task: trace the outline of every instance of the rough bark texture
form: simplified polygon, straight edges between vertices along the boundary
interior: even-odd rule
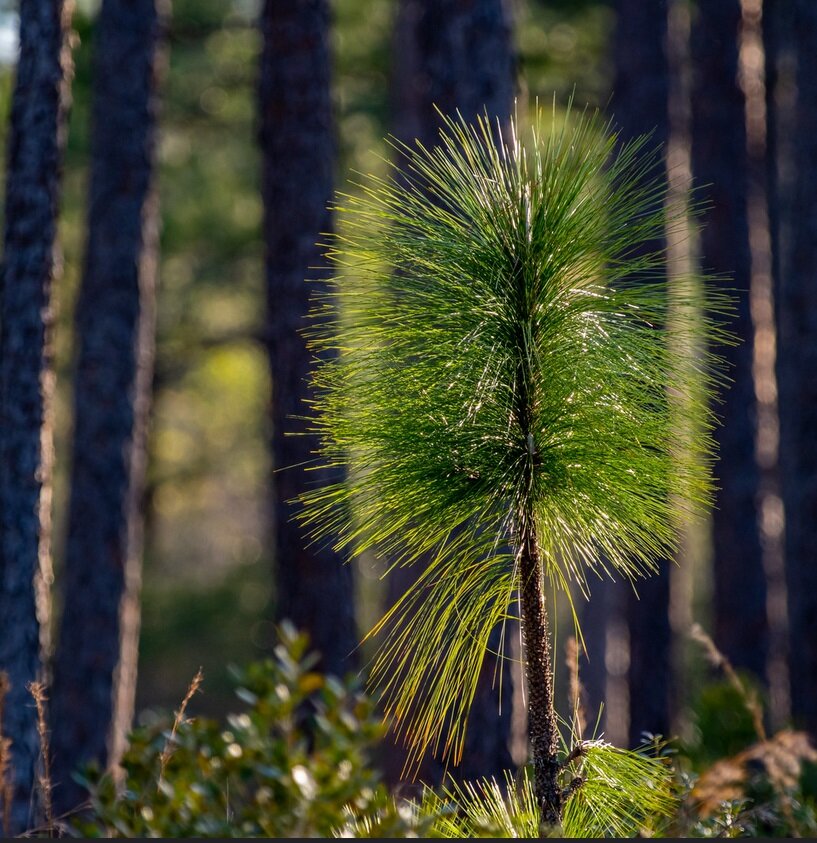
[[[553,665],[547,608],[543,586],[544,572],[537,539],[537,526],[529,490],[533,489],[538,460],[534,453],[528,453],[516,503],[515,547],[518,566],[520,607],[527,693],[528,740],[534,775],[534,792],[539,811],[540,837],[546,837],[561,823],[564,798],[559,786],[559,727],[554,705]],[[531,442],[534,398],[534,386],[529,362],[532,358],[529,339],[524,326],[531,325],[532,314],[526,270],[522,267],[516,273],[516,351],[518,363],[515,380],[516,390],[514,417],[523,441]]]
[[[768,635],[765,576],[759,527],[758,500],[760,473],[755,456],[756,406],[752,368],[754,339],[750,305],[751,270],[747,210],[747,150],[744,97],[738,82],[738,39],[741,16],[740,0],[699,0],[691,38],[693,70],[692,93],[692,170],[699,197],[711,203],[703,215],[700,238],[702,268],[723,277],[722,284],[735,292],[736,315],[729,327],[740,339],[740,345],[717,350],[728,361],[732,383],[718,409],[723,422],[716,432],[719,455],[718,482],[713,519],[715,641],[736,667],[750,671],[762,679],[766,674]]]
[[[38,749],[34,707],[26,684],[42,678],[41,633],[48,621],[51,432],[48,404],[53,384],[49,343],[52,316],[51,289],[55,266],[56,217],[69,85],[70,54],[64,42],[68,16],[62,0],[22,0],[20,6],[20,55],[12,103],[5,212],[4,260],[0,293],[0,561],[0,670],[7,672],[11,685],[4,707],[4,732],[12,742],[13,803],[10,814],[10,832],[19,834],[34,820],[33,782]]]
[[[817,170],[817,8],[811,0],[795,0],[793,36],[797,60],[796,82],[797,88],[794,134],[794,177],[789,256],[782,276],[779,312],[779,365],[781,448],[784,502],[786,515],[786,559],[790,629],[791,710],[796,723],[817,736],[817,449],[814,442],[817,431],[817,206],[815,202],[814,175]]]
[[[554,709],[553,670],[548,618],[543,589],[543,573],[533,524],[527,521],[521,530],[519,558],[520,598],[528,699],[528,733],[534,771],[535,793],[544,834],[548,827],[557,826],[561,823],[563,801],[559,781],[559,762],[558,758],[559,734],[556,714]]]
[[[352,568],[327,545],[308,544],[301,528],[293,520],[293,500],[306,489],[328,483],[328,472],[305,469],[314,460],[317,443],[313,436],[304,435],[307,424],[298,417],[307,414],[310,391],[307,381],[311,358],[302,335],[311,294],[319,290],[326,275],[323,248],[314,244],[325,239],[333,223],[327,207],[332,197],[334,149],[330,92],[329,0],[266,0],[261,19],[263,38],[259,95],[263,165],[264,233],[266,241],[267,327],[272,384],[271,445],[274,470],[272,504],[278,619],[288,618],[309,634],[314,647],[321,653],[323,670],[344,675],[354,664],[353,652],[358,642],[355,626]]]
[[[397,138],[411,145],[416,138],[429,149],[437,144],[442,122],[436,108],[450,116],[458,109],[467,121],[486,112],[506,126],[512,112],[515,86],[515,63],[509,11],[504,0],[400,0],[395,24],[392,102],[392,131]],[[509,748],[513,689],[507,671],[502,684],[502,700],[495,680],[497,666],[495,657],[487,654],[471,709],[462,762],[450,772],[462,780],[498,775],[513,765]],[[397,568],[389,575],[387,601],[391,606],[415,580],[417,568]],[[432,758],[426,760],[418,776],[426,781],[439,781],[444,771]],[[399,756],[385,761],[391,778],[396,780],[404,762]],[[500,637],[496,630],[488,647],[497,650]]]
[[[618,0],[615,45],[616,79],[613,101],[615,120],[620,128],[622,142],[651,132],[650,146],[661,146],[664,155],[669,137],[669,94],[668,9],[666,0],[645,3],[640,0]],[[637,597],[628,586],[627,613],[630,646],[629,689],[629,730],[631,743],[640,744],[644,732],[667,735],[670,729],[671,641],[669,614],[670,590],[670,564],[663,559],[656,574],[637,584]],[[666,240],[662,238],[640,246],[644,253],[666,249]]]
[[[59,814],[77,805],[85,791],[70,775],[82,765],[94,760],[103,768],[118,761],[133,716],[139,620],[139,588],[141,577],[141,503],[145,466],[145,442],[154,352],[155,293],[158,235],[157,203],[153,188],[157,63],[161,16],[156,0],[104,0],[96,23],[91,166],[86,262],[75,315],[75,335],[78,349],[74,382],[74,427],[70,509],[63,580],[63,608],[52,695],[54,807]]]

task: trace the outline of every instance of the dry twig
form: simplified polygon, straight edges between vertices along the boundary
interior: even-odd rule
[[[49,733],[47,727],[46,707],[47,699],[45,685],[40,682],[30,682],[27,687],[34,700],[37,713],[37,727],[40,743],[40,752],[41,766],[38,772],[37,779],[41,795],[48,836],[53,836],[54,822],[51,794],[52,790],[52,785],[50,769]]]
[[[191,699],[200,688],[204,678],[202,668],[200,667],[191,682],[179,708],[176,712],[173,725],[160,757],[160,764],[159,777],[157,787],[157,791],[164,777],[165,770],[173,751],[173,745],[178,728],[185,722],[185,715],[186,709]]]
[[[11,775],[12,770],[11,757],[11,741],[3,735],[3,718],[5,699],[10,688],[10,684],[7,673],[0,671],[0,807],[2,814],[3,831],[6,838],[10,837],[10,816],[12,804],[13,790]]]

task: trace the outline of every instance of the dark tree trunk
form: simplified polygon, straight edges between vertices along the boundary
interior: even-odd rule
[[[591,598],[585,601],[581,595],[577,597],[582,637],[586,652],[580,654],[579,665],[580,682],[583,693],[579,702],[583,707],[588,731],[583,737],[592,739],[594,730],[598,725],[598,731],[603,734],[607,727],[607,712],[606,699],[608,683],[607,656],[607,638],[615,585],[607,579],[590,582]]]
[[[512,113],[515,87],[515,62],[509,13],[505,0],[400,0],[394,31],[394,55],[392,89],[392,123],[394,136],[410,145],[417,140],[430,149],[437,144],[442,121],[435,107],[445,115],[453,115],[458,110],[467,121],[487,112],[493,121],[498,118],[504,132]],[[462,762],[451,772],[462,780],[498,775],[512,766],[509,746],[512,708],[512,688],[507,669],[499,700],[496,657],[489,654],[485,658],[476,695],[471,708]],[[387,602],[392,605],[415,580],[416,568],[396,568],[389,576]],[[430,782],[440,777],[443,769],[427,758],[419,776]],[[495,651],[502,640],[497,629],[490,639],[489,649]],[[399,758],[387,759],[387,767],[399,770],[403,763]],[[506,642],[511,631],[506,630]]]
[[[666,155],[670,126],[669,102],[668,11],[667,0],[645,3],[640,0],[618,0],[615,46],[616,78],[613,100],[614,114],[624,142],[651,132],[650,146],[661,146],[662,155]],[[637,585],[637,597],[627,585],[628,594],[626,606],[630,645],[629,690],[629,731],[631,744],[640,744],[644,732],[668,735],[670,728],[670,698],[672,653],[669,614],[670,590],[670,562],[662,559],[658,572]],[[662,238],[641,247],[645,253],[666,249],[666,239]]]
[[[781,270],[780,238],[781,230],[778,163],[779,137],[778,103],[780,76],[780,55],[781,17],[780,0],[762,0],[762,33],[764,54],[766,123],[766,185],[771,261],[771,270],[773,289],[773,300],[777,303]]]
[[[760,472],[755,455],[757,409],[752,371],[754,339],[750,303],[751,268],[747,211],[748,163],[744,97],[738,82],[738,40],[741,22],[740,0],[699,0],[691,35],[692,77],[692,170],[699,197],[709,203],[703,215],[700,236],[701,262],[704,269],[722,277],[722,284],[735,292],[736,314],[729,327],[740,338],[739,346],[716,349],[729,365],[732,382],[718,410],[723,422],[716,432],[720,460],[716,470],[718,482],[713,519],[715,641],[735,666],[765,678],[768,647],[766,587],[759,523],[758,502]]]
[[[515,89],[515,58],[507,0],[401,0],[396,21],[395,44],[393,124],[395,136],[409,143],[418,140],[428,147],[436,145],[441,121],[435,107],[446,115],[453,115],[457,110],[469,121],[486,112],[493,121],[497,118],[506,126],[513,110]]]
[[[771,257],[771,268],[775,314],[779,317],[783,292],[781,285],[785,265],[790,256],[791,249],[787,248],[792,219],[793,185],[796,175],[794,171],[794,123],[796,108],[796,48],[793,30],[796,8],[789,0],[763,0],[761,21],[764,56],[766,121],[765,125],[767,201]]]
[[[787,0],[763,0],[761,21],[765,77],[765,200],[768,219],[771,315],[770,320],[775,339],[773,364],[775,368],[774,415],[768,424],[774,435],[770,438],[775,447],[774,463],[769,467],[775,482],[774,493],[783,504],[783,515],[786,508],[792,509],[794,502],[786,502],[787,490],[784,486],[784,470],[789,458],[787,453],[788,411],[780,402],[788,390],[781,382],[785,360],[781,367],[780,356],[787,357],[787,350],[782,349],[783,277],[791,250],[789,243],[794,179],[800,176],[791,170],[796,166],[794,151],[795,137],[794,121],[796,109],[794,92],[796,69],[793,32],[794,5]],[[790,632],[788,567],[786,563],[786,517],[777,517],[763,535],[773,537],[771,565],[767,565],[767,578],[770,635],[769,682],[769,718],[772,729],[778,729],[791,722],[791,688],[793,664],[790,658]]]
[[[307,380],[312,359],[301,334],[312,294],[320,290],[327,273],[323,249],[316,241],[325,242],[333,222],[328,207],[333,191],[334,146],[330,89],[329,0],[266,0],[261,19],[263,38],[259,91],[260,139],[263,156],[264,233],[266,242],[267,328],[272,385],[271,440],[273,471],[272,519],[275,533],[276,617],[287,618],[310,635],[311,643],[322,656],[322,669],[342,676],[355,664],[353,652],[358,642],[355,625],[353,571],[330,546],[309,544],[300,526],[293,521],[293,499],[306,490],[330,481],[327,471],[306,469],[314,461],[318,443],[313,435],[305,435],[310,391]]]
[[[61,0],[20,0],[20,54],[13,96],[8,154],[8,177],[5,210],[4,262],[0,290],[0,558],[0,670],[7,672],[11,687],[5,702],[3,728],[12,745],[13,804],[10,811],[10,833],[21,833],[32,821],[34,772],[39,750],[34,707],[26,685],[42,678],[41,633],[48,624],[50,573],[49,551],[51,439],[49,408],[54,376],[50,363],[51,289],[55,266],[56,219],[69,87],[70,55],[65,39],[69,13]]]
[[[85,790],[70,777],[81,765],[95,760],[102,768],[118,762],[133,715],[138,638],[141,567],[141,501],[145,469],[145,443],[154,351],[155,293],[158,240],[157,202],[153,187],[157,67],[161,17],[156,0],[104,0],[96,23],[91,171],[86,262],[75,315],[75,334],[78,349],[74,382],[74,428],[69,519],[64,572],[63,604],[52,697],[54,804],[59,814],[81,802]]]
[[[547,836],[547,830],[562,823],[563,798],[559,783],[559,733],[557,716],[554,707],[553,664],[547,609],[543,588],[543,571],[534,526],[530,518],[523,518],[520,539],[519,562],[520,598],[528,696],[528,733],[534,776],[534,790],[543,828],[540,836]]]
[[[522,492],[516,504],[515,536],[519,583],[519,598],[527,691],[528,741],[533,771],[535,800],[539,809],[539,837],[548,837],[553,829],[561,824],[564,798],[559,782],[560,765],[558,755],[560,733],[555,709],[553,657],[550,637],[548,609],[544,591],[544,572],[538,541],[535,515],[527,492]],[[518,365],[516,374],[517,394],[514,416],[523,440],[530,441],[533,403],[529,342],[520,326],[531,325],[532,315],[528,306],[529,297],[523,272],[517,272],[517,323],[520,327],[517,342]],[[530,456],[526,463],[520,489],[527,490],[534,488],[535,460]]]
[[[817,737],[817,449],[814,444],[817,433],[817,207],[814,174],[817,170],[817,8],[811,0],[795,0],[793,36],[797,65],[796,77],[797,95],[794,119],[794,176],[789,255],[782,275],[779,308],[779,365],[781,448],[784,502],[786,515],[786,561],[790,630],[791,709],[794,721]]]

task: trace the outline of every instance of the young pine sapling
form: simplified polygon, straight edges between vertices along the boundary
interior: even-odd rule
[[[373,549],[395,566],[423,563],[415,584],[376,626],[385,637],[373,664],[372,679],[383,691],[387,711],[417,760],[429,749],[460,756],[467,716],[491,631],[519,606],[525,654],[532,789],[542,829],[558,826],[582,781],[568,774],[582,747],[561,756],[546,594],[576,584],[586,591],[588,574],[618,573],[629,580],[648,573],[673,550],[677,507],[693,513],[710,501],[713,418],[708,406],[721,378],[706,343],[726,340],[721,321],[730,303],[711,293],[691,281],[669,289],[660,270],[667,256],[643,247],[680,220],[668,219],[659,155],[646,153],[647,139],[621,145],[611,127],[595,116],[568,116],[562,128],[546,129],[540,112],[523,140],[515,123],[506,142],[489,120],[446,119],[437,148],[394,144],[400,158],[389,178],[371,178],[338,207],[343,235],[330,252],[338,270],[330,291],[318,304],[310,336],[317,354],[331,350],[316,369],[315,431],[321,436],[323,464],[348,466],[348,481],[308,493],[303,517],[317,538],[339,536],[339,545],[352,553]],[[676,407],[695,419],[679,426]]]

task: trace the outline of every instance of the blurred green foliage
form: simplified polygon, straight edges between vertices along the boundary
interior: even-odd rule
[[[719,758],[733,755],[751,744],[757,738],[750,713],[747,709],[742,696],[729,681],[719,681],[703,685],[693,705],[691,715],[695,727],[693,739],[684,746],[685,753],[700,770]],[[756,694],[761,692],[750,676],[741,677],[748,687],[755,689]]]
[[[154,578],[148,580],[143,597],[143,628],[140,645],[141,668],[142,673],[137,706],[143,722],[149,722],[158,710],[171,708],[182,697],[186,680],[201,667],[208,680],[203,693],[197,697],[197,707],[202,713],[215,716],[226,712],[233,700],[234,679],[231,665],[246,664],[271,650],[275,642],[274,624],[263,615],[270,596],[269,572],[265,561],[259,557],[255,562],[229,568],[212,582],[185,584],[172,579],[166,583]]]
[[[530,0],[517,4],[516,38],[519,55],[521,99],[538,97],[548,103],[555,95],[557,103],[564,103],[572,93],[579,105],[605,106],[612,91],[613,67],[610,42],[615,26],[615,18],[611,3],[594,0]]]
[[[373,824],[379,836],[407,836],[412,815],[399,812],[369,765],[369,753],[383,732],[370,701],[353,686],[311,671],[316,660],[307,654],[306,640],[285,627],[271,660],[253,665],[239,677],[238,695],[246,705],[240,713],[228,715],[226,724],[203,718],[189,719],[181,710],[172,728],[167,724],[143,728],[134,733],[123,763],[123,779],[118,785],[111,776],[88,771],[85,778],[91,792],[91,811],[76,817],[67,829],[70,834],[87,838],[112,837],[330,837],[341,826],[348,811],[376,819]]]
[[[754,725],[751,708],[763,700],[762,688],[749,675],[741,674],[742,692],[733,680],[710,681],[699,689],[690,712],[693,725],[692,738],[682,743],[675,764],[688,791],[676,825],[677,837],[814,837],[817,832],[817,752],[806,734],[785,729],[768,736]]]

